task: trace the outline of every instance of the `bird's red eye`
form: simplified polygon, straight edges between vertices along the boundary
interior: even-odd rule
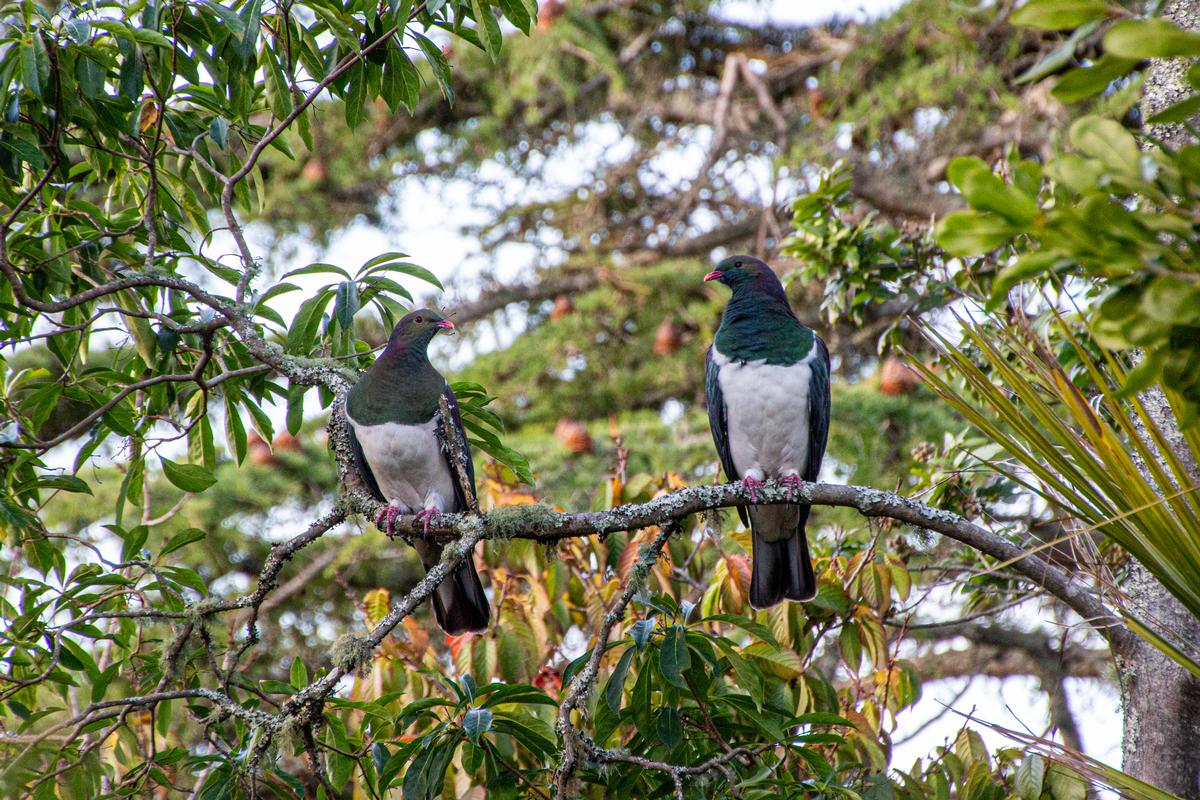
[[[736,268],[740,268],[744,265],[742,261],[738,261],[734,263]]]
[[[418,324],[422,323],[423,322],[423,318],[419,316],[415,318],[414,322]]]

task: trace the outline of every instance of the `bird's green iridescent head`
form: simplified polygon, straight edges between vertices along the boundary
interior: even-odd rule
[[[415,346],[423,349],[440,330],[453,330],[455,325],[433,309],[420,309],[411,312],[399,320],[392,333],[389,342],[389,349],[411,349]]]
[[[717,281],[729,287],[737,294],[745,290],[762,293],[779,297],[785,297],[782,285],[772,269],[759,259],[746,255],[733,255],[722,260],[714,270],[705,275],[704,281]]]
[[[721,261],[714,270],[705,276],[705,281],[717,281],[730,287],[733,293],[726,306],[714,341],[717,351],[728,358],[745,362],[764,360],[769,364],[792,364],[805,357],[812,348],[814,333],[797,320],[789,305],[781,282],[767,264],[751,256],[735,255]]]

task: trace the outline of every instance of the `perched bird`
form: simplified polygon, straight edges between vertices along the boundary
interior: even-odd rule
[[[436,432],[440,398],[445,397],[464,448],[466,443],[456,398],[443,376],[428,361],[427,348],[435,333],[455,326],[435,311],[423,309],[406,314],[396,325],[385,349],[349,393],[345,407],[350,429],[350,439],[356,465],[373,497],[386,504],[375,524],[390,535],[396,517],[414,512],[428,527],[430,519],[440,513],[467,511],[468,500],[446,453],[441,449]],[[450,635],[482,630],[489,625],[489,605],[470,554],[439,585],[431,598],[439,626]],[[439,562],[442,546],[419,540],[413,542],[427,569]],[[467,463],[471,497],[474,501],[474,474],[469,457]]]
[[[830,358],[825,343],[793,314],[779,279],[764,262],[746,255],[725,258],[703,280],[718,281],[733,290],[707,358],[706,389],[710,426],[724,471],[730,480],[739,480],[749,489],[752,502],[765,479],[777,479],[789,485],[789,496],[803,482],[817,479],[826,446],[830,408]],[[805,532],[810,505],[796,504],[739,507],[739,516],[752,529],[753,553],[750,601],[755,608],[768,608],[786,599],[802,601],[815,597],[817,587]]]

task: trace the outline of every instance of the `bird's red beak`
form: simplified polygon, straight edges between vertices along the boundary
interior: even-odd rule
[[[719,270],[715,270],[710,272],[705,275],[704,280],[706,282],[719,279],[723,277],[723,273]]]
[[[451,321],[447,320],[441,320],[436,323],[437,327],[449,329],[454,329],[455,325]]]

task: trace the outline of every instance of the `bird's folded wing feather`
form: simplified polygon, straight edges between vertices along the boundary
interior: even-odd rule
[[[812,483],[817,480],[826,447],[831,410],[830,395],[830,359],[828,350],[821,337],[815,337],[814,345],[818,348],[817,361],[810,370],[809,412],[808,416],[810,429],[808,440],[809,452],[803,479]]]
[[[713,358],[711,345],[707,353],[705,384],[707,406],[711,432],[719,456],[720,462],[728,480],[735,481],[739,479],[731,454],[726,409],[718,377],[719,367]],[[748,515],[744,507],[738,506],[738,513],[744,525],[749,525]]]

